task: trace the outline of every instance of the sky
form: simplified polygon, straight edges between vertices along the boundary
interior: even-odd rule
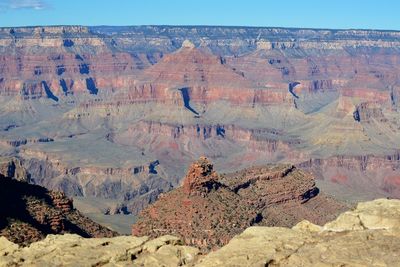
[[[298,27],[305,28],[356,29],[377,29],[400,30],[400,0],[394,0],[242,0],[0,0],[0,27],[32,26],[43,25],[85,25],[89,26],[98,25],[207,25],[240,26]]]

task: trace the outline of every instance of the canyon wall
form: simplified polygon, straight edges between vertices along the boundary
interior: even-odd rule
[[[159,194],[179,185],[190,163],[202,155],[209,157],[222,172],[232,172],[246,167],[268,163],[291,163],[311,171],[326,184],[325,191],[338,187],[367,199],[379,196],[400,197],[399,182],[400,117],[398,111],[400,95],[399,75],[400,71],[400,33],[395,31],[299,29],[243,27],[142,26],[134,27],[111,27],[56,26],[48,27],[0,28],[0,155],[10,157],[17,157],[22,167],[29,173],[31,182],[63,191],[70,196],[105,199],[107,203],[102,209],[105,213],[136,213],[155,200]]]

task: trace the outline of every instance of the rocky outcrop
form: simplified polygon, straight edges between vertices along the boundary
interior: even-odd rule
[[[132,231],[133,235],[141,236],[145,235],[156,237],[167,234],[179,235],[186,244],[194,245],[206,250],[220,246],[227,243],[229,239],[251,225],[253,221],[257,221],[257,212],[253,207],[249,206],[241,205],[241,200],[235,193],[224,186],[217,181],[218,176],[213,170],[213,166],[206,158],[202,158],[192,164],[183,182],[183,186],[172,191],[161,195],[155,203],[142,211],[137,222],[133,227]]]
[[[120,236],[122,237],[85,239],[75,235],[49,235],[46,239],[32,244],[28,247],[22,248],[0,236],[0,266],[58,265],[67,266],[97,266],[101,265],[118,266],[123,265],[160,266],[308,266],[330,265],[335,266],[349,265],[354,266],[398,266],[398,259],[400,248],[400,200],[378,199],[370,202],[360,203],[356,208],[340,215],[337,219],[322,226],[316,225],[304,220],[292,228],[252,226],[248,228],[242,233],[234,237],[226,246],[202,256],[197,248],[184,246],[182,241],[173,236],[166,235],[151,240],[147,237]]]
[[[354,119],[359,122],[371,122],[372,120],[376,120],[380,122],[386,122],[387,120],[384,116],[382,112],[382,109],[377,103],[365,102],[356,106],[356,109],[353,114]]]
[[[108,237],[115,236],[116,233],[96,223],[85,217],[73,208],[72,200],[68,198],[61,192],[48,191],[47,189],[36,185],[31,185],[24,181],[19,181],[0,175],[0,203],[3,203],[0,207],[0,235],[14,242],[22,245],[26,245],[42,239],[49,234],[75,233],[85,237]]]
[[[209,162],[207,158],[201,157],[198,161],[191,165],[189,169],[188,173],[183,182],[183,192],[189,196],[195,194],[201,194],[205,195],[213,189],[217,189],[221,184],[217,182],[218,177],[216,173],[213,169],[213,165]]]
[[[331,80],[314,80],[309,83],[309,91],[312,92],[318,92],[326,90],[333,90],[333,81]]]
[[[316,266],[323,265],[337,266],[341,265],[358,266],[398,266],[398,259],[400,248],[400,200],[393,200],[380,199],[370,202],[360,203],[355,210],[343,213],[335,220],[321,227],[304,220],[291,229],[274,227],[252,227],[247,229],[241,234],[232,239],[228,245],[215,252],[211,252],[195,266]]]
[[[13,158],[1,157],[0,160],[0,174],[6,177],[9,177],[20,181],[31,182],[30,177],[20,160],[17,158]]]
[[[45,266],[49,265],[62,266],[100,266],[104,265],[113,266],[127,265],[144,266],[180,266],[193,263],[197,258],[199,250],[193,247],[183,246],[181,241],[177,238],[173,236],[163,236],[159,238],[151,240],[147,237],[139,237],[125,236],[109,238],[96,238],[86,239],[77,235],[69,234],[63,235],[48,235],[44,240],[31,244],[29,247],[21,248],[0,236],[0,266],[27,266],[38,265]]]
[[[346,207],[337,202],[322,195],[316,187],[312,177],[292,166],[260,167],[220,176],[213,170],[213,166],[206,158],[202,157],[190,166],[188,173],[184,179],[182,187],[161,195],[157,201],[141,212],[137,221],[133,227],[132,233],[139,236],[146,235],[154,237],[166,234],[179,235],[187,244],[194,245],[205,251],[219,247],[225,244],[235,235],[252,225],[266,225],[291,226],[305,218],[320,224],[325,223]]]

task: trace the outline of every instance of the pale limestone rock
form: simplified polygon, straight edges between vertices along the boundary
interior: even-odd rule
[[[195,47],[194,43],[187,39],[182,43],[182,48],[195,48]]]
[[[322,229],[322,227],[314,224],[306,220],[304,220],[295,225],[292,229],[295,230],[309,232],[320,232]]]
[[[342,214],[334,221],[327,223],[323,228],[328,231],[336,231],[341,232],[339,231],[356,230],[361,230],[365,229],[362,224],[358,215],[351,212],[346,212]]]
[[[312,239],[310,234],[285,228],[273,227],[249,227],[241,234],[232,239],[228,244],[215,252],[212,252],[205,257],[197,266],[264,266],[274,260],[280,260],[289,256],[304,244],[305,240],[311,241]]]
[[[400,255],[400,236],[398,232],[396,235],[385,230],[364,230],[360,231],[352,231],[343,233],[334,232],[321,234],[315,237],[314,241],[306,244],[288,258],[277,262],[276,266],[400,266],[398,259]]]
[[[369,229],[383,229],[400,228],[400,201],[398,200],[376,199],[375,201],[359,203],[355,210],[346,212],[342,214],[335,220],[325,225],[323,229],[334,231],[356,230]]]
[[[165,245],[161,247],[154,253],[149,253],[139,258],[135,263],[141,266],[180,266],[192,262],[196,259],[196,255],[200,252],[197,248],[177,245],[176,245]]]
[[[262,49],[266,50],[270,50],[272,47],[271,42],[263,40],[259,40],[261,41],[257,41],[256,46],[257,44],[257,49],[262,50]]]
[[[321,227],[306,221],[301,222],[291,229],[266,227],[252,227],[247,229],[241,234],[232,239],[229,244],[217,251],[211,253],[200,260],[196,266],[334,266],[400,266],[400,200],[379,199],[371,202],[360,203],[355,210],[347,212],[339,216],[336,220]]]
[[[19,247],[18,245],[7,240],[5,237],[1,236],[0,237],[0,256],[7,256],[7,255],[12,253],[18,249]]]
[[[111,238],[96,238],[86,239],[76,235],[66,234],[68,235],[49,235],[43,240],[32,244],[28,247],[24,248],[13,248],[8,255],[0,254],[0,266],[18,265],[19,266],[89,266],[128,266],[136,265],[149,266],[177,266],[195,260],[199,250],[195,248],[178,245],[182,243],[178,238],[171,236],[164,236],[154,240],[148,241],[148,237],[143,237],[123,236]],[[0,249],[11,246],[10,242],[0,239]]]
[[[147,242],[143,247],[143,249],[151,253],[155,252],[156,251],[161,247],[165,245],[170,245],[168,244],[175,245],[182,245],[182,241],[178,238],[170,235],[165,235],[152,240]]]

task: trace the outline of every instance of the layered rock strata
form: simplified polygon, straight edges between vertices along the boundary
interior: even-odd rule
[[[17,156],[31,177],[31,182],[64,192],[69,196],[98,199],[108,203],[101,208],[108,213],[137,213],[164,192],[179,184],[188,164],[202,155],[208,155],[224,172],[269,163],[291,163],[313,171],[316,177],[326,183],[325,190],[339,188],[328,192],[349,201],[348,195],[369,199],[380,197],[399,197],[399,174],[400,120],[398,110],[400,104],[399,65],[399,31],[298,29],[246,27],[207,27],[170,26],[109,27],[58,26],[54,27],[0,28],[0,156]]]
[[[155,237],[167,234],[178,235],[188,244],[197,246],[204,250],[214,249],[224,245],[234,236],[238,234],[251,225],[267,225],[292,226],[301,220],[306,218],[316,223],[324,223],[332,218],[340,211],[344,209],[343,205],[320,194],[314,183],[313,177],[297,169],[293,166],[286,166],[255,168],[220,177],[213,169],[213,165],[206,158],[202,157],[190,167],[181,187],[161,195],[157,201],[141,212],[137,221],[133,227],[132,233],[139,236],[146,235]]]

